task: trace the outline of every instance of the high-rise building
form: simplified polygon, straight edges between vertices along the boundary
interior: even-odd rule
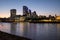
[[[12,9],[10,10],[11,16],[9,17],[14,18],[16,15],[16,9]]]
[[[31,16],[31,10],[29,8],[29,11],[28,11]]]
[[[37,17],[36,11],[35,11],[32,13],[32,17]]]
[[[23,6],[23,15],[26,16],[27,16],[28,12],[28,7],[27,6]]]
[[[31,10],[29,8],[27,15],[27,17],[31,17]]]
[[[35,10],[33,13],[33,15],[37,15]]]

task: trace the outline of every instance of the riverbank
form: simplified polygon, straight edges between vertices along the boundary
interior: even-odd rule
[[[10,34],[0,31],[0,40],[32,40],[24,37],[17,36]]]
[[[57,22],[54,21],[50,21],[52,22],[48,21],[47,22],[43,21],[39,21],[41,22],[36,21],[32,21],[28,23],[60,23],[60,21],[55,21]]]
[[[3,21],[6,23],[17,23],[24,22],[35,23],[60,23],[60,21],[13,21],[15,22],[9,21],[11,22],[7,21]]]

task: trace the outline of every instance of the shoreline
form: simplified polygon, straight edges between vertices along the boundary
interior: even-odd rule
[[[10,34],[0,31],[0,40],[32,40],[28,38],[27,38],[14,35]]]
[[[58,22],[50,21],[52,22],[47,21],[49,22],[39,21],[41,22],[35,21],[29,21],[31,22],[28,21],[30,23],[60,23],[60,21]],[[10,22],[6,21],[8,22],[3,21],[6,23],[20,23],[20,21],[18,22]],[[26,22],[26,21],[22,21],[25,22]]]
[[[31,23],[60,23],[60,22],[53,22],[55,21],[51,22],[42,22],[44,21],[40,22],[36,22],[32,21],[34,22],[28,22]]]

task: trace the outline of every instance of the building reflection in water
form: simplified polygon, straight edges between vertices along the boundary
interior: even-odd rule
[[[57,40],[60,40],[60,24],[57,24]]]
[[[27,23],[19,22],[21,23],[17,23],[17,35],[24,36],[23,33],[24,35],[24,25]]]
[[[35,40],[37,36],[37,24],[33,23],[30,23],[29,26],[29,34],[30,38],[34,38],[32,39]]]
[[[38,40],[36,39],[40,40],[48,40],[48,24],[42,23],[39,24],[38,22],[37,27],[37,37],[39,37],[35,39]]]
[[[16,34],[16,29],[17,25],[16,27],[17,23],[11,23],[11,34]]]
[[[23,30],[24,32],[24,34],[23,35],[27,37],[28,35],[28,30],[29,32],[28,28],[28,26],[29,28],[28,23],[24,23],[23,27],[24,26]]]
[[[17,25],[20,25],[17,29],[18,34],[22,35],[20,36],[24,36],[27,37],[28,35],[28,23],[26,22],[22,22]]]
[[[10,23],[1,23],[0,21],[0,31],[7,32],[5,33],[10,33]]]
[[[57,24],[55,23],[51,23],[53,24],[49,23],[48,26],[49,26],[48,29],[48,36],[49,38],[47,39],[52,40],[57,40]]]
[[[24,35],[28,37],[29,38],[35,38],[36,34],[36,24],[32,23],[34,24],[27,23],[25,24],[24,25]]]
[[[39,39],[43,40],[46,39],[44,40],[48,40],[52,39],[50,40],[57,39],[56,37],[57,37],[56,33],[57,35],[57,27],[56,29],[57,25],[55,24],[46,24],[42,23],[44,24],[40,24],[36,23],[38,24],[32,23],[28,23],[24,22],[26,23],[21,22],[23,23],[18,23],[17,27],[18,25],[17,29],[17,33],[21,36],[28,37],[28,38],[32,38],[34,40],[41,40]],[[18,26],[19,25],[21,26]],[[54,35],[53,36],[53,34],[54,34]],[[37,37],[38,37],[38,38],[37,39]]]
[[[18,35],[30,38],[36,38],[34,36],[36,33],[36,24],[31,24],[27,22],[20,22],[22,23],[18,23],[17,26],[17,35]],[[19,26],[18,27],[18,25],[19,25]]]
[[[59,39],[60,35],[60,26],[59,28],[60,24],[56,24],[52,23],[53,24],[49,23],[30,23],[26,22],[22,22],[20,23],[11,23],[11,33],[19,36],[21,36],[33,39],[34,40],[55,40]],[[15,34],[15,33],[16,33],[17,34]],[[57,37],[58,37],[58,38],[57,39]]]
[[[33,40],[60,40],[60,24],[56,23],[31,23],[25,22],[21,22],[19,23],[1,23],[0,26],[1,26],[0,30],[6,32],[16,35],[25,37],[29,38]],[[2,25],[3,25],[3,26],[2,27]],[[10,25],[11,25],[11,26],[10,27]],[[11,30],[10,31],[10,29],[11,29]]]

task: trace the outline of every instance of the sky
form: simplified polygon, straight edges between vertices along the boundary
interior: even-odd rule
[[[37,11],[35,12],[39,15],[44,15],[49,16],[47,15],[52,15],[52,16],[56,14],[56,15],[60,15],[60,0],[0,0],[0,17],[10,17],[10,10],[12,9],[16,9],[17,11],[17,15],[22,15],[23,13],[23,6],[27,6],[30,10],[31,8],[32,13],[34,11]]]

